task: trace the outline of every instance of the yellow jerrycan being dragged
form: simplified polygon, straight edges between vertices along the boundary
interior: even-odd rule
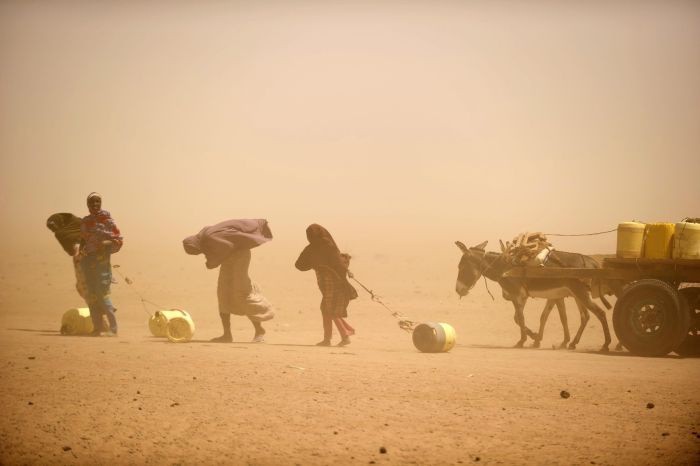
[[[438,323],[429,322],[422,323],[415,327],[412,337],[414,345],[419,351],[429,353],[447,352],[454,347],[456,339],[456,333],[453,327],[446,323]]]
[[[672,257],[675,259],[681,259],[700,260],[700,223],[684,222],[675,223],[675,231],[674,235]]]
[[[676,224],[670,223],[651,223],[646,225],[643,257],[650,259],[666,259],[671,258],[672,241]]]
[[[62,317],[60,333],[64,335],[89,335],[93,330],[93,324],[90,316],[90,312],[88,308],[72,308],[65,312]]]
[[[195,328],[193,320],[188,312],[180,309],[171,309],[169,310],[161,310],[157,311],[150,318],[148,322],[149,328],[152,334],[157,337],[167,337],[170,341],[179,342],[189,341],[193,336]],[[168,331],[172,324],[173,326],[172,331]]]
[[[195,327],[194,323],[188,313],[186,316],[181,316],[170,319],[166,330],[168,340],[175,343],[182,343],[190,341],[194,335]]]
[[[639,258],[642,256],[644,240],[645,224],[643,223],[633,221],[631,222],[624,222],[619,224],[617,230],[617,258]]]

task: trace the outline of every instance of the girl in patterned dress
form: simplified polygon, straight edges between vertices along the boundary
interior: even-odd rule
[[[316,344],[320,346],[331,346],[332,326],[334,322],[342,339],[337,346],[344,346],[350,344],[350,337],[356,333],[346,320],[348,307],[350,300],[357,298],[357,292],[347,280],[350,255],[341,253],[330,233],[323,226],[316,224],[312,224],[305,230],[309,243],[301,253],[295,264],[296,268],[301,271],[314,270],[317,278],[317,283],[322,295],[321,308],[324,333],[323,340]]]

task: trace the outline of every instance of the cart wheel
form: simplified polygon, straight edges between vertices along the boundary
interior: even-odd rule
[[[624,289],[614,308],[613,317],[613,325],[619,341],[632,353],[644,356],[663,356],[677,348],[685,338],[689,328],[690,316],[688,311],[684,304],[685,300],[680,298],[676,289],[665,282],[654,279],[644,279],[632,283]]]
[[[679,297],[687,303],[689,310],[691,319],[689,331],[682,343],[676,348],[675,352],[682,356],[700,356],[700,287],[687,287],[679,290]]]

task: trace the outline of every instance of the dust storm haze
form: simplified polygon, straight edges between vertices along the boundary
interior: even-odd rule
[[[626,220],[673,221],[698,213],[700,159],[700,6],[693,2],[608,2],[596,5],[555,2],[304,2],[3,2],[0,6],[0,137],[3,252],[56,247],[43,222],[49,214],[65,210],[84,216],[86,194],[98,190],[125,234],[125,252],[177,248],[182,237],[225,218],[262,217],[269,219],[279,246],[303,247],[305,226],[313,221],[327,225],[345,247],[367,254],[410,249],[417,256],[456,250],[451,242],[508,239],[522,231],[581,233],[607,230]],[[614,234],[601,237],[557,240],[559,248],[585,252],[611,252],[614,248]]]
[[[565,337],[560,321],[552,316],[539,350],[511,349],[517,338],[512,305],[480,283],[461,301],[455,292],[459,240],[471,246],[488,239],[490,249],[524,231],[575,234],[609,231],[622,221],[671,222],[700,215],[700,1],[382,1],[299,1],[101,1],[0,1],[0,341],[0,462],[4,464],[330,464],[389,463],[437,465],[482,461],[486,464],[698,464],[699,368],[693,358],[642,358],[623,351],[597,352],[603,342],[602,320],[592,318],[575,351],[555,351]],[[119,338],[84,338],[59,335],[63,311],[81,306],[70,261],[44,223],[53,212],[87,215],[86,195],[97,190],[124,235],[124,248],[112,258],[117,282],[111,289],[119,323]],[[362,291],[348,311],[357,332],[348,348],[316,348],[321,335],[320,296],[313,273],[300,273],[292,265],[306,242],[305,227],[314,221],[328,228],[343,251],[351,253],[353,274],[409,319],[450,323],[459,335],[451,353],[419,354],[391,316]],[[249,345],[252,329],[247,319],[233,318],[233,345],[209,344],[221,329],[217,311],[216,270],[205,270],[203,258],[185,255],[180,241],[206,226],[231,218],[267,218],[275,239],[254,250],[250,274],[276,309],[263,345]],[[188,309],[197,325],[194,341],[174,345],[149,335],[147,306]],[[592,236],[549,238],[557,249],[591,254],[615,252],[615,233]],[[531,300],[525,318],[534,330],[544,300]],[[572,335],[582,320],[568,299]]]

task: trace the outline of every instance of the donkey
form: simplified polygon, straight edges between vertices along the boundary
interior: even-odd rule
[[[607,352],[611,339],[605,312],[591,298],[590,286],[583,280],[571,278],[534,278],[504,277],[504,273],[513,267],[501,253],[485,252],[487,241],[468,249],[463,243],[457,241],[456,244],[462,252],[456,286],[456,292],[461,297],[467,295],[482,275],[491,280],[498,282],[501,287],[504,299],[512,302],[515,309],[514,319],[521,331],[521,337],[515,346],[522,347],[528,335],[537,342],[541,339],[541,335],[536,334],[526,327],[524,319],[524,307],[528,297],[545,298],[549,300],[548,305],[567,297],[574,297],[581,316],[581,324],[573,340],[569,345],[569,349],[575,349],[590,317],[589,310],[599,319],[603,327],[605,342],[600,351]],[[582,268],[599,268],[597,262],[590,257],[579,254],[553,250],[543,266],[547,267]],[[540,333],[544,324],[541,322]]]

